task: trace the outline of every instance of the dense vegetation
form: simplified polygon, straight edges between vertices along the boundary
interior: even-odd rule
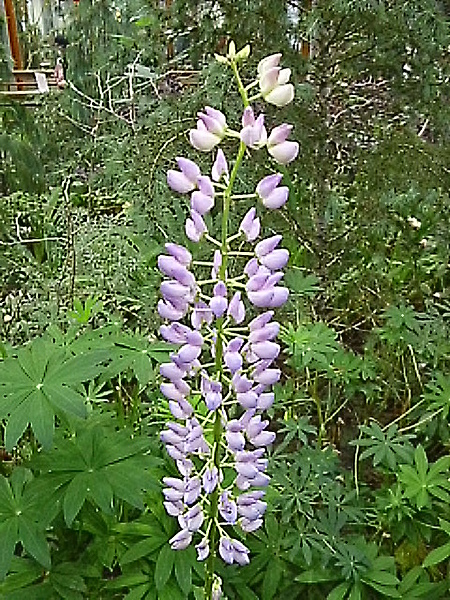
[[[291,256],[286,280],[292,294],[282,313],[282,377],[270,415],[277,434],[270,461],[271,483],[264,529],[245,537],[252,554],[249,567],[219,567],[227,599],[298,598],[340,600],[395,598],[431,600],[450,597],[450,373],[450,227],[448,3],[431,0],[409,1],[320,0],[316,2],[270,1],[199,2],[175,0],[169,9],[139,1],[81,0],[67,18],[67,88],[44,97],[34,108],[7,102],[1,105],[0,163],[0,354],[0,599],[202,598],[204,571],[192,548],[174,553],[167,543],[177,528],[162,506],[161,478],[174,470],[158,439],[169,410],[159,391],[159,363],[166,361],[171,348],[159,340],[157,257],[167,240],[187,244],[181,225],[188,206],[166,186],[166,172],[186,149],[186,134],[195,124],[195,112],[207,104],[220,107],[240,121],[240,108],[229,76],[212,58],[230,38],[253,47],[243,80],[263,56],[280,50],[293,70],[296,100],[281,111],[301,145],[300,158],[286,170],[291,198],[280,214],[266,216],[265,230],[281,232]],[[263,158],[243,163],[243,179],[251,192],[263,173]],[[275,112],[265,107],[267,123],[273,124]]]

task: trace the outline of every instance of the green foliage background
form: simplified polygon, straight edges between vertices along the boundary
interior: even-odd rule
[[[280,215],[263,217],[264,231],[280,231],[292,256],[286,278],[292,296],[282,315],[283,375],[271,416],[278,435],[271,459],[272,480],[265,529],[245,539],[253,556],[248,568],[220,567],[227,599],[298,598],[340,600],[399,598],[431,600],[449,597],[450,518],[449,447],[450,378],[449,178],[449,4],[432,0],[402,2],[349,0],[235,2],[174,0],[169,10],[158,2],[81,0],[67,18],[67,88],[44,98],[33,108],[6,102],[0,106],[0,192],[1,361],[0,366],[0,599],[11,600],[24,598],[202,598],[203,568],[190,549],[175,554],[167,544],[176,527],[162,507],[161,478],[173,470],[159,446],[158,431],[170,413],[158,389],[158,367],[171,349],[157,341],[158,255],[167,239],[186,243],[180,227],[187,210],[186,202],[169,191],[164,179],[176,156],[187,154],[187,132],[194,124],[196,111],[206,104],[220,107],[238,127],[240,111],[229,76],[211,57],[230,39],[252,45],[252,55],[242,74],[250,82],[259,58],[281,50],[296,88],[296,102],[282,110],[282,119],[292,123],[302,153],[285,175],[290,189],[290,201]],[[241,193],[251,192],[265,171],[263,158],[256,154],[243,163]],[[234,222],[249,208],[244,203],[234,207]],[[264,105],[269,128],[276,113]],[[300,51],[309,42],[309,57]]]

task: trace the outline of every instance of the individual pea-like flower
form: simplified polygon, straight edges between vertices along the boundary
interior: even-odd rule
[[[282,174],[272,174],[262,179],[258,184],[256,188],[256,192],[265,207],[269,209],[278,209],[286,203],[289,195],[289,190],[287,186],[278,186],[282,178]]]
[[[193,209],[191,209],[190,214],[190,218],[187,219],[185,225],[185,231],[187,236],[191,241],[195,242],[199,242],[207,231],[207,227],[200,213]]]
[[[294,88],[292,84],[288,83],[290,78],[291,73],[291,69],[281,69],[279,65],[281,57],[281,53],[277,53],[261,60],[258,65],[258,80],[262,96],[268,102],[278,107],[282,107],[292,102],[294,95]]]
[[[221,317],[226,311],[228,306],[227,295],[227,290],[225,284],[220,280],[214,287],[214,294],[210,302],[210,307],[212,311],[217,318]]]
[[[239,229],[245,236],[247,241],[253,241],[259,236],[260,232],[260,219],[256,215],[256,210],[253,206],[246,214],[243,219],[240,225]]]
[[[229,179],[229,173],[228,166],[225,155],[224,155],[223,151],[219,148],[217,152],[216,158],[212,168],[211,177],[215,182],[219,182],[223,177],[226,183]]]
[[[196,211],[199,215],[203,216],[209,212],[214,206],[214,188],[209,176],[200,176],[198,179],[198,190],[193,192],[191,196],[191,206],[192,210]]]
[[[262,114],[255,119],[254,113],[252,108],[249,106],[244,109],[242,120],[242,126],[243,128],[240,133],[240,138],[243,143],[250,148],[257,149],[263,147],[267,141],[267,132],[264,126],[264,115]]]
[[[197,186],[198,180],[201,175],[200,168],[191,160],[181,157],[177,157],[176,160],[180,171],[170,169],[167,174],[167,182],[170,188],[179,193],[184,194],[193,191]]]
[[[205,107],[205,113],[199,112],[198,115],[197,128],[190,131],[190,141],[193,147],[201,151],[208,152],[221,142],[226,133],[227,127],[226,119],[222,112],[216,109],[209,107]]]
[[[288,141],[287,138],[292,130],[293,126],[285,123],[274,128],[271,132],[267,141],[267,148],[270,155],[280,164],[287,164],[292,161],[297,157],[299,150],[299,146],[298,142]]]

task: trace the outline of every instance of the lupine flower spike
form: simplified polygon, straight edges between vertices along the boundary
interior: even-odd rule
[[[242,196],[260,198],[260,206],[248,206],[236,231],[229,231],[229,218],[234,182],[246,151],[255,152],[265,146],[276,162],[284,165],[295,159],[300,149],[297,142],[287,140],[292,128],[288,123],[277,126],[267,136],[263,113],[256,117],[238,73],[238,64],[249,55],[248,45],[239,52],[231,43],[228,54],[218,58],[221,63],[232,66],[244,106],[238,149],[231,173],[223,149],[217,150],[209,178],[192,159],[177,157],[177,169],[168,170],[167,183],[175,193],[188,194],[189,214],[185,223],[185,234],[191,242],[201,244],[203,257],[208,243],[214,244],[210,251],[211,279],[195,277],[191,252],[182,245],[168,242],[157,264],[163,276],[158,312],[164,322],[160,329],[161,336],[176,347],[168,363],[161,365],[161,393],[166,398],[171,416],[160,436],[178,471],[178,476],[163,478],[164,505],[168,514],[176,518],[180,529],[169,541],[173,550],[182,550],[194,543],[199,561],[206,561],[205,599],[221,598],[221,582],[215,573],[215,562],[219,557],[227,564],[247,565],[251,559],[244,537],[261,527],[266,508],[265,489],[268,484],[266,448],[276,441],[265,413],[273,404],[274,394],[270,389],[282,376],[275,362],[281,350],[276,338],[280,328],[273,312],[287,301],[289,293],[281,279],[290,254],[281,245],[282,235],[261,238],[261,223],[257,211],[262,207],[275,211],[286,203],[289,193],[279,173],[268,174],[256,185],[256,193]],[[274,54],[259,62],[257,78],[263,98],[278,107],[293,100],[293,85],[289,84],[290,70],[279,68],[281,54]],[[235,141],[237,136],[228,129],[225,115],[217,108],[207,107],[198,114],[197,128],[190,131],[190,142],[195,149],[207,153],[220,144],[228,132]],[[217,241],[210,237],[205,220],[206,214],[220,211],[218,203],[222,203],[222,230]],[[243,245],[248,247],[240,254]]]

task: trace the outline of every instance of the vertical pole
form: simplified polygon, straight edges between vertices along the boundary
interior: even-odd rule
[[[302,41],[301,48],[301,52],[302,56],[306,59],[310,58],[310,53],[311,51],[310,44],[309,40],[304,39],[306,40]],[[304,9],[307,13],[311,10],[312,6],[312,0],[305,0],[304,5]]]
[[[4,0],[5,10],[7,25],[8,34],[11,52],[12,57],[14,62],[14,68],[19,70],[23,69],[23,66],[19,43],[15,13],[14,9],[13,0]]]
[[[168,42],[167,51],[167,59],[170,60],[175,57],[174,56],[174,46],[173,41],[169,41],[171,42]],[[168,19],[172,18],[171,17],[171,12],[172,0],[166,0],[165,4],[166,8],[167,9],[169,14]]]

